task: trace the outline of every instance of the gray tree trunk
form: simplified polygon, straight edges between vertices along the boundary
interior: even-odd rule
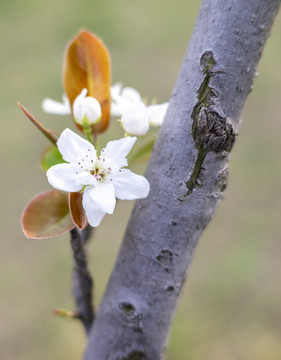
[[[251,90],[258,62],[280,4],[280,0],[203,0],[195,28],[174,89],[165,121],[159,134],[146,175],[151,185],[149,198],[137,202],[130,220],[118,258],[90,335],[85,355],[85,360],[154,360],[161,359],[164,351],[172,319],[177,305],[178,299],[199,239],[210,220],[226,186],[228,159],[238,128],[240,115],[246,98]]]

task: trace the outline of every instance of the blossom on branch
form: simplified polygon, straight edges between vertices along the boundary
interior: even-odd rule
[[[126,87],[122,88],[122,84],[118,82],[112,86],[110,90],[111,96],[111,115],[119,118],[125,133],[135,136],[144,136],[148,131],[150,126],[159,127],[161,126],[168,108],[168,103],[156,104],[150,105],[148,106],[144,103],[140,94],[137,90],[131,87]],[[86,97],[87,89],[83,89],[81,93],[75,98],[73,105],[73,113],[75,121],[82,126],[83,115],[87,117],[92,125],[98,122],[100,118],[99,111],[100,105],[96,99],[92,97]],[[42,104],[42,108],[44,112],[61,115],[71,114],[71,105],[65,94],[63,96],[63,103],[58,102],[48,98],[43,100]],[[79,103],[79,107],[75,105]]]
[[[99,155],[93,145],[88,141],[80,137],[69,129],[65,129],[62,133],[57,143],[58,148],[64,159],[67,163],[59,164],[52,166],[47,172],[47,177],[50,184],[56,189],[69,192],[74,192],[83,191],[83,197],[82,204],[86,213],[89,224],[94,227],[98,226],[106,213],[112,214],[114,210],[116,202],[116,198],[123,200],[132,200],[146,197],[149,192],[149,184],[145,177],[135,174],[129,170],[124,168],[128,165],[126,157],[132,148],[137,138],[135,137],[127,137],[117,140],[109,142]]]
[[[86,96],[88,91],[88,90],[84,88],[81,93],[77,96],[73,103],[73,114],[75,122],[83,126],[88,126],[92,124],[95,124],[99,122],[101,118],[102,111],[101,107],[99,103],[95,98],[90,96]]]
[[[100,119],[102,110],[100,105],[98,101],[94,97],[86,96],[88,91],[84,88],[81,92],[75,99],[73,103],[73,115],[76,123],[82,125],[85,121],[91,124],[96,124]],[[53,114],[62,115],[67,115],[71,114],[71,108],[70,103],[66,95],[64,93],[62,97],[63,101],[62,103],[48,98],[44,99],[42,103],[42,108],[44,112]]]
[[[150,125],[158,127],[162,125],[168,107],[168,103],[158,104],[148,106],[142,101],[142,97],[137,90],[131,87],[126,87],[122,88],[122,83],[117,83],[111,87],[111,97],[112,101],[111,106],[111,114],[116,117],[121,117],[120,121],[125,132],[131,135],[141,136],[146,134]]]

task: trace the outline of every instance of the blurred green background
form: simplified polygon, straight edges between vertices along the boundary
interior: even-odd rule
[[[143,95],[165,101],[169,98],[194,24],[200,3],[193,0],[154,1],[64,0],[0,0],[0,15],[1,51],[0,59],[1,165],[1,217],[2,231],[0,247],[0,358],[7,360],[38,360],[81,359],[86,340],[79,322],[52,317],[52,309],[58,307],[73,309],[70,280],[71,258],[68,236],[47,240],[26,240],[20,229],[20,216],[25,205],[36,193],[51,188],[39,166],[39,153],[47,142],[28,121],[17,107],[16,100],[20,101],[48,127],[61,130],[70,125],[69,119],[42,113],[41,104],[42,98],[49,97],[60,100],[62,94],[61,67],[65,44],[83,27],[92,31],[102,38],[111,52],[113,79],[138,88]],[[240,133],[231,157],[229,185],[225,197],[199,245],[177,312],[166,354],[166,360],[243,360],[281,360],[281,232],[280,228],[281,190],[280,132],[281,80],[280,62],[281,56],[281,20],[280,15],[275,24],[259,67],[259,74],[245,108]],[[107,216],[97,231],[90,250],[90,260],[95,279],[95,299],[99,303],[112,267],[133,203],[120,202],[113,216]]]

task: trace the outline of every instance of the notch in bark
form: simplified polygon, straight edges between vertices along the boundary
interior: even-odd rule
[[[215,104],[215,100],[217,96],[216,92],[210,85],[211,78],[220,74],[224,74],[224,71],[215,71],[214,68],[217,64],[212,51],[207,51],[202,54],[200,61],[201,69],[204,75],[204,78],[197,92],[198,101],[193,110],[191,117],[193,119],[192,128],[192,134],[195,144],[195,146],[198,151],[197,157],[192,174],[186,184],[188,190],[185,196],[190,195],[194,189],[202,186],[204,178],[203,171],[203,163],[208,152],[213,151],[211,152],[219,153],[223,151],[230,152],[233,146],[235,139],[235,134],[231,120],[225,116],[220,114]]]

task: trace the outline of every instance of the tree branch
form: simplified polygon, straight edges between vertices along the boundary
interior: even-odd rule
[[[76,228],[70,231],[71,237],[71,245],[73,252],[74,263],[73,266],[73,277],[72,281],[73,293],[78,312],[84,326],[86,333],[89,333],[94,319],[94,310],[92,304],[92,293],[93,281],[87,265],[87,259],[85,250],[84,245],[88,240],[91,233],[89,226],[81,232]]]
[[[239,118],[246,98],[251,90],[258,62],[280,4],[280,0],[203,0],[195,28],[174,89],[165,121],[160,131],[146,175],[151,185],[149,198],[137,202],[130,220],[120,251],[98,314],[90,334],[85,356],[85,360],[122,360],[137,359],[156,360],[162,357],[176,305],[199,239],[210,220],[226,186],[228,172],[227,167],[229,155],[239,123]]]

